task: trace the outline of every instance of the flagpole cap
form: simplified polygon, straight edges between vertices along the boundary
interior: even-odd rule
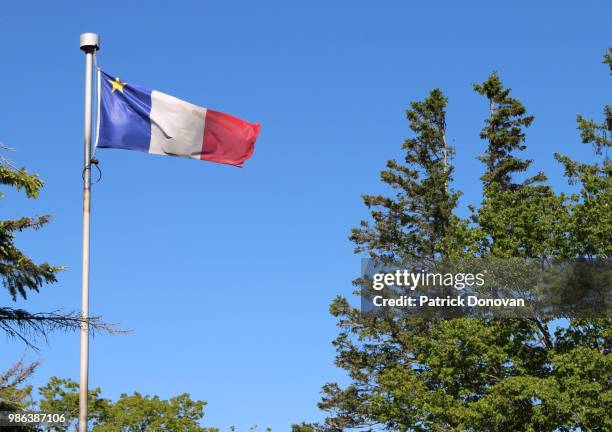
[[[86,52],[92,50],[99,50],[99,35],[94,33],[84,33],[80,35],[80,49]]]

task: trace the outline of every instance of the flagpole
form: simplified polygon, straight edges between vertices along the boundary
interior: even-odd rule
[[[83,220],[82,243],[82,301],[81,316],[84,321],[81,325],[80,336],[80,370],[79,393],[79,409],[78,432],[87,432],[88,402],[89,342],[89,324],[87,320],[89,316],[89,265],[90,233],[90,204],[91,182],[91,153],[92,131],[92,86],[93,58],[95,53],[99,48],[99,36],[94,33],[82,33],[80,37],[80,49],[85,52],[85,93],[84,126],[84,157],[83,180]]]

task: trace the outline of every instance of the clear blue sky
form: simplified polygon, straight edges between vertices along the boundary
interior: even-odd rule
[[[424,97],[430,88],[440,86],[449,97],[448,134],[457,151],[456,187],[465,191],[459,212],[466,214],[465,205],[479,202],[481,165],[475,158],[485,148],[478,136],[488,106],[470,87],[495,69],[537,118],[528,135],[529,155],[559,189],[567,188],[551,155],[556,150],[587,161],[593,153],[580,143],[575,130],[575,113],[598,117],[610,96],[610,78],[600,59],[610,40],[611,2],[458,2],[358,1],[262,2],[106,1],[85,9],[76,2],[14,2],[5,3],[0,14],[1,95],[0,102],[0,141],[18,150],[10,157],[43,177],[47,184],[39,201],[28,201],[11,192],[0,202],[3,218],[29,214],[52,213],[53,221],[44,230],[19,236],[19,245],[37,259],[68,266],[58,282],[18,305],[36,311],[80,308],[81,176],[83,117],[83,56],[78,47],[79,33],[90,31],[101,34],[100,66],[123,79],[262,124],[254,156],[242,169],[202,162],[114,150],[99,151],[104,178],[93,190],[91,312],[133,331],[126,336],[97,336],[91,344],[91,382],[111,398],[132,390],[168,397],[185,391],[208,402],[204,425],[245,429],[255,424],[283,431],[292,423],[322,419],[316,406],[323,383],[345,378],[333,364],[334,321],[327,312],[333,296],[352,292],[351,280],[359,274],[359,260],[347,238],[350,228],[367,215],[360,194],[385,191],[377,177],[387,158],[401,156],[400,147],[408,132],[404,111],[410,101]],[[78,334],[54,334],[38,354],[13,341],[1,339],[0,371],[25,352],[29,360],[44,359],[32,383],[45,383],[50,375],[78,378]],[[2,292],[2,304],[11,304]]]

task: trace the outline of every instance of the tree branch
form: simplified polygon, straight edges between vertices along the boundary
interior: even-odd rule
[[[4,331],[8,337],[19,339],[32,349],[39,350],[33,342],[39,338],[43,338],[46,342],[48,339],[48,333],[59,330],[65,332],[79,330],[87,323],[89,327],[89,332],[93,335],[101,333],[116,334],[126,333],[127,331],[116,327],[112,324],[103,322],[99,317],[82,318],[78,312],[74,312],[64,313],[60,310],[44,313],[31,313],[24,310],[4,307],[0,307],[0,330]]]

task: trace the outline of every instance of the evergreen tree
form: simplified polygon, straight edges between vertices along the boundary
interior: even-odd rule
[[[525,129],[533,123],[534,116],[527,115],[526,107],[517,99],[510,96],[511,90],[503,85],[497,73],[493,73],[481,84],[474,85],[475,91],[487,98],[491,116],[487,119],[479,137],[487,141],[487,148],[484,155],[479,158],[485,165],[485,172],[481,178],[483,185],[483,200],[477,212],[473,213],[472,220],[478,228],[480,249],[481,254],[497,257],[515,256],[534,258],[549,258],[564,252],[563,231],[568,218],[564,194],[556,195],[550,187],[544,184],[546,177],[542,172],[518,182],[518,177],[525,174],[533,161],[520,158],[519,153],[525,149]]]
[[[565,169],[565,174],[571,184],[580,185],[580,191],[572,196],[572,202],[570,208],[572,215],[568,238],[572,239],[570,252],[575,256],[612,258],[612,237],[610,229],[612,225],[612,162],[608,157],[608,148],[612,146],[612,106],[606,105],[604,109],[604,120],[601,124],[593,120],[587,120],[581,115],[577,115],[577,126],[584,144],[591,145],[596,155],[603,155],[603,161],[590,164],[577,162],[566,156],[555,153],[556,159],[562,163]],[[607,64],[612,76],[612,48],[608,48],[603,62]]]
[[[513,176],[528,169],[533,161],[521,159],[512,153],[525,149],[525,129],[532,124],[534,117],[526,114],[527,110],[520,101],[510,96],[511,89],[504,87],[497,73],[493,73],[481,84],[474,84],[474,90],[488,99],[490,117],[485,120],[485,125],[480,134],[481,139],[487,140],[488,144],[485,155],[479,158],[486,166],[486,173],[481,177],[485,190],[492,186],[502,189],[517,189],[522,183],[514,183]],[[527,183],[541,179],[539,177],[523,183]]]
[[[344,388],[335,383],[325,384],[319,407],[329,413],[324,424],[295,425],[293,430],[500,431],[612,431],[609,413],[612,407],[612,361],[610,320],[575,319],[551,334],[549,322],[536,315],[531,319],[457,319],[441,321],[363,314],[339,296],[331,305],[331,313],[338,318],[340,333],[334,342],[337,352],[336,365],[346,370],[352,382]],[[415,137],[405,142],[406,166],[390,161],[381,178],[399,192],[394,198],[364,196],[365,205],[372,208],[373,225],[365,222],[350,235],[359,252],[367,252],[371,257],[416,258],[427,256],[451,257],[458,254],[542,259],[575,257],[577,252],[608,258],[602,234],[612,232],[612,224],[608,218],[589,210],[589,217],[581,216],[577,206],[590,201],[596,192],[598,210],[608,203],[601,196],[609,193],[609,172],[598,172],[599,183],[582,192],[583,199],[573,203],[564,194],[556,195],[546,183],[543,173],[525,177],[532,161],[521,159],[518,152],[525,149],[525,130],[534,120],[503,85],[496,73],[474,89],[487,98],[491,112],[481,136],[488,144],[484,155],[483,202],[473,213],[469,225],[452,214],[458,192],[447,189],[452,167],[440,168],[442,122],[422,122],[418,120],[437,118],[420,107],[445,106],[426,101],[412,104],[409,116]],[[586,182],[582,165],[566,165],[566,171]],[[593,233],[587,225],[601,225]]]
[[[587,120],[581,115],[577,116],[578,129],[580,130],[583,144],[591,144],[598,155],[605,151],[607,157],[607,149],[612,146],[612,106],[606,105],[603,110],[604,116],[603,122],[599,123],[593,120]],[[604,55],[604,59],[603,63],[608,65],[612,76],[612,47],[609,47]]]
[[[387,162],[387,168],[381,172],[381,180],[397,192],[394,197],[378,195],[364,195],[363,200],[366,206],[371,209],[372,225],[367,221],[362,221],[359,228],[353,229],[350,239],[356,244],[356,252],[368,252],[370,256],[382,259],[404,259],[432,257],[442,253],[447,255],[451,246],[447,241],[452,238],[451,233],[458,228],[459,220],[452,214],[460,194],[448,186],[452,183],[453,168],[450,162],[455,150],[446,143],[446,111],[447,99],[439,89],[435,89],[422,101],[413,102],[410,109],[406,112],[410,127],[416,136],[405,141],[402,148],[405,152],[404,163],[400,163],[393,159]]]
[[[39,229],[49,221],[49,215],[35,217],[25,217],[15,220],[0,221],[0,277],[3,285],[7,290],[13,301],[19,296],[25,299],[28,291],[38,291],[43,284],[57,282],[56,274],[62,267],[52,266],[47,263],[37,264],[16,247],[14,243],[15,233],[28,229]],[[0,156],[0,184],[9,186],[24,192],[28,198],[37,198],[43,183],[37,175],[30,174],[24,168],[18,169],[6,158]],[[0,191],[0,199],[4,194]]]

